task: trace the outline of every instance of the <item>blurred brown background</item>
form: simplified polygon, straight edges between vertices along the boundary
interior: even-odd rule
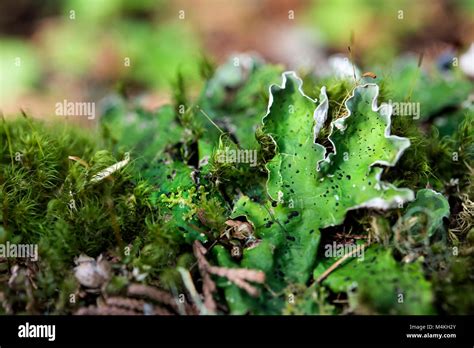
[[[117,92],[136,98],[146,107],[153,108],[169,100],[170,86],[178,71],[182,72],[190,88],[197,90],[202,81],[199,75],[199,66],[204,56],[217,64],[236,52],[256,52],[269,61],[283,64],[292,69],[316,69],[329,54],[339,52],[347,54],[347,46],[351,44],[354,61],[369,70],[373,64],[389,66],[394,58],[406,52],[423,53],[427,63],[443,52],[451,52],[455,55],[465,50],[474,39],[474,0],[462,0],[381,1],[373,0],[211,0],[177,1],[73,0],[3,0],[0,5],[0,110],[7,115],[17,114],[21,107],[36,117],[46,117],[54,113],[54,105],[64,99],[76,101],[97,101],[112,93]]]

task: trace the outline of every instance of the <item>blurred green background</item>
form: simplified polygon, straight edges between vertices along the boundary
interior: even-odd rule
[[[424,62],[430,62],[444,52],[450,52],[455,55],[465,51],[474,39],[474,0],[390,0],[386,1],[368,0],[259,0],[175,0],[63,0],[1,0],[0,5],[0,110],[7,115],[17,113],[21,107],[37,117],[46,117],[54,112],[55,103],[64,99],[97,101],[113,92],[136,98],[147,108],[153,108],[169,101],[171,83],[176,79],[177,72],[181,72],[190,88],[197,90],[202,81],[199,71],[203,58],[219,64],[235,52],[256,52],[269,61],[283,64],[292,69],[318,70],[328,55],[340,52],[346,54],[350,44],[355,63],[369,71],[373,65],[389,67],[395,58],[405,52],[424,53]]]

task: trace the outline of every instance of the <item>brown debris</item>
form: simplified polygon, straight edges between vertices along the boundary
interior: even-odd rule
[[[252,281],[258,283],[263,284],[265,280],[265,276],[264,272],[260,271],[253,270],[247,269],[235,269],[219,267],[213,266],[209,268],[209,272],[216,275],[226,278],[233,283],[244,290],[252,296],[256,297],[259,293],[258,289],[251,285],[246,281]]]
[[[212,274],[226,278],[237,286],[245,290],[252,296],[258,296],[259,292],[257,288],[248,283],[250,281],[263,284],[265,280],[265,273],[261,271],[238,268],[228,268],[213,266],[211,266],[205,258],[206,250],[199,241],[195,241],[193,247],[198,263],[200,271],[203,276],[204,287],[203,291],[206,292],[206,281],[203,273],[208,275]]]
[[[138,315],[141,313],[131,310],[113,306],[101,306],[97,307],[93,306],[89,306],[87,307],[81,308],[75,312],[75,315]]]
[[[68,156],[68,159],[71,160],[72,160],[80,164],[86,168],[89,169],[90,167],[88,163],[79,157],[77,156]]]
[[[253,237],[253,228],[251,224],[247,222],[243,222],[238,220],[228,220],[224,223],[230,227],[226,229],[225,234],[226,235],[228,239],[235,238],[241,240],[246,240],[252,237]]]
[[[205,257],[207,251],[199,241],[195,241],[193,245],[193,250],[197,260],[200,273],[203,279],[203,283],[204,305],[211,313],[215,313],[217,306],[213,298],[213,294],[216,290],[216,286],[210,275],[208,271],[209,264]]]
[[[28,264],[22,265],[15,264],[10,270],[11,274],[8,280],[8,287],[12,290],[18,293],[25,293],[27,302],[25,308],[29,313],[36,314],[36,302],[34,294],[34,289],[36,289],[36,285],[33,279],[35,275],[34,267]],[[9,314],[10,308],[7,303],[7,299],[5,297],[4,306]]]
[[[155,301],[169,306],[178,311],[178,307],[175,299],[172,294],[154,287],[140,284],[131,284],[128,288],[128,296],[145,297]]]
[[[124,297],[112,297],[105,299],[105,302],[98,300],[98,305],[81,308],[75,312],[76,315],[141,315],[145,314],[160,315],[173,315],[173,313],[166,309],[158,306],[154,306],[142,300]]]
[[[324,273],[320,275],[316,281],[317,284],[321,283],[331,273],[338,267],[346,260],[357,252],[358,248],[356,248],[350,252],[346,254],[341,258],[332,264]],[[364,249],[370,245],[367,243],[365,244],[364,244],[362,248]]]
[[[161,307],[154,307],[152,314],[155,315],[166,316],[170,315],[174,315],[174,313],[172,313],[166,309],[165,309]]]
[[[180,309],[177,302],[176,298],[172,294],[154,287],[146,285],[138,284],[131,284],[128,288],[128,295],[133,297],[143,297],[160,303],[168,306],[178,313]],[[184,314],[193,315],[197,314],[197,311],[195,307],[184,301],[183,305],[185,312]],[[157,310],[160,312],[164,312],[165,311]]]
[[[146,311],[145,309],[147,304],[145,301],[141,300],[123,297],[111,297],[106,299],[107,306],[111,306],[123,308],[133,310],[138,312],[145,313]],[[174,315],[169,310],[156,306],[152,306],[151,314],[158,315]]]
[[[130,309],[141,312],[143,309],[146,303],[145,301],[130,298],[120,297],[109,297],[111,298],[107,298],[105,302],[108,306],[112,306],[125,308]]]

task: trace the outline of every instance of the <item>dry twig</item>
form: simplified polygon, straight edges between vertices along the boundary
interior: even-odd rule
[[[211,266],[205,258],[205,254],[206,250],[199,241],[195,241],[194,246],[194,250],[196,255],[201,273],[212,274],[226,278],[237,286],[243,289],[253,296],[258,296],[259,290],[247,282],[250,281],[263,284],[265,280],[265,273],[261,271],[237,268],[228,268]]]
[[[358,251],[357,247],[350,252],[346,254],[340,259],[334,263],[320,276],[318,278],[316,282],[317,283],[319,284],[321,282],[331,273],[340,265],[346,260]],[[368,245],[367,243],[363,245],[364,250]]]
[[[101,306],[97,307],[93,306],[92,306],[81,308],[75,312],[75,315],[139,315],[140,313],[133,310],[121,308],[113,306]]]
[[[213,294],[216,290],[216,286],[210,275],[208,271],[209,267],[209,264],[204,255],[207,251],[198,240],[193,245],[193,251],[198,263],[198,267],[201,275],[203,279],[203,285],[204,305],[210,313],[215,313],[217,306],[213,298]]]
[[[128,296],[146,297],[153,300],[169,306],[176,310],[178,309],[175,298],[169,293],[151,286],[144,285],[138,284],[131,284],[128,288]]]

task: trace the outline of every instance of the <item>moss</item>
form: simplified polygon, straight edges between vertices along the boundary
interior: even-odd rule
[[[434,275],[433,281],[436,291],[437,304],[440,313],[454,313],[462,315],[471,314],[474,310],[474,281],[472,273],[472,269],[474,269],[474,258],[472,254],[468,256],[453,256],[448,260],[447,268]]]
[[[3,121],[1,131],[2,145],[2,155],[0,160],[2,165],[0,200],[2,207],[2,222],[5,229],[14,236],[19,236],[25,243],[38,241],[41,227],[44,221],[48,203],[55,195],[67,176],[70,163],[68,156],[72,155],[82,157],[90,156],[95,148],[94,142],[82,132],[58,126],[50,126],[24,118],[20,118],[8,123]]]
[[[64,126],[46,124],[26,118],[21,118],[2,123],[2,143],[1,208],[2,240],[18,243],[37,243],[39,247],[39,269],[36,275],[39,286],[34,292],[36,299],[40,304],[36,310],[64,313],[71,310],[68,297],[78,285],[72,274],[73,259],[82,253],[95,257],[108,250],[117,250],[118,257],[123,257],[125,245],[140,238],[150,238],[154,230],[148,222],[157,219],[157,212],[150,205],[149,198],[152,188],[147,182],[133,177],[133,164],[119,170],[98,182],[91,180],[94,176],[120,160],[104,149],[97,152],[98,146],[93,134],[87,136],[81,131]],[[12,296],[12,301],[19,301],[15,306],[27,305],[22,296]],[[160,247],[164,254],[173,247],[166,240]]]

